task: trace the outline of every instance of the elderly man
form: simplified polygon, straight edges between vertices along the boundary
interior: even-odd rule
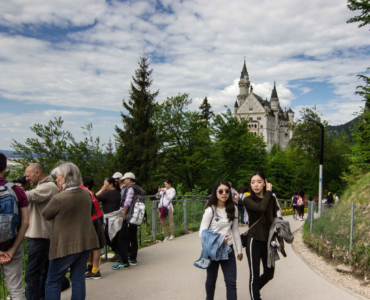
[[[26,291],[26,296],[27,300],[34,300],[45,299],[45,284],[47,276],[49,264],[50,233],[51,229],[51,222],[45,220],[41,213],[53,196],[58,193],[58,189],[51,176],[47,176],[44,167],[38,163],[30,165],[25,171],[25,175],[28,182],[21,186],[26,192],[29,203],[29,227],[26,233],[28,249],[28,262],[25,273]],[[29,190],[30,185],[35,186],[33,190]]]

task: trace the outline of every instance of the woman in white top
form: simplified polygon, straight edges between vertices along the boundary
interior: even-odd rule
[[[199,232],[201,238],[203,230],[208,229],[211,231],[219,233],[226,233],[224,243],[228,243],[232,250],[234,250],[233,241],[234,240],[237,253],[237,258],[240,262],[243,259],[242,248],[238,224],[238,211],[232,198],[231,192],[231,188],[228,182],[223,180],[219,180],[215,184],[210,197],[206,205]],[[227,260],[212,261],[207,270],[206,288],[207,300],[213,300],[219,267],[221,265],[226,285],[227,293],[227,300],[237,300],[236,285],[236,261],[234,251],[231,251]],[[231,238],[231,234],[232,232],[233,240]]]
[[[167,179],[164,183],[165,188],[159,187],[157,195],[161,198],[160,199],[158,210],[161,211],[161,223],[164,236],[164,242],[173,240],[175,237],[175,229],[173,215],[174,210],[173,208],[172,201],[176,194],[176,193],[175,189],[171,187],[173,182],[171,179]],[[166,220],[168,217],[171,234],[170,238],[168,236],[167,224]],[[167,208],[168,210],[168,214],[164,213],[163,209],[161,210],[160,208]]]

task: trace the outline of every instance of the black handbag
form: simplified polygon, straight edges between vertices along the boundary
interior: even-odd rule
[[[253,225],[249,227],[247,231],[240,235],[242,247],[244,248],[247,247],[248,240],[248,236],[249,230],[253,228],[261,219],[260,217]]]

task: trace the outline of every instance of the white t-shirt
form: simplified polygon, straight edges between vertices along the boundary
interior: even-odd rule
[[[242,253],[242,248],[239,229],[238,224],[238,210],[235,206],[235,218],[233,222],[229,222],[225,208],[221,209],[220,208],[214,209],[214,214],[213,216],[212,208],[209,207],[205,210],[200,227],[199,234],[201,238],[202,230],[208,229],[214,232],[220,233],[229,234],[228,244],[233,246],[233,240],[234,240],[236,248],[237,253],[240,254]],[[232,232],[233,239],[230,237]],[[233,223],[232,229],[230,228]]]

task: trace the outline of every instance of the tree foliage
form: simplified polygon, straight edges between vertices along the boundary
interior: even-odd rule
[[[149,89],[152,84],[151,74],[153,70],[149,68],[148,57],[141,57],[138,63],[139,67],[132,78],[128,101],[123,100],[123,107],[127,112],[121,114],[123,128],[116,126],[117,140],[119,145],[117,150],[119,165],[120,169],[126,172],[133,172],[137,179],[144,189],[154,188],[150,186],[150,174],[154,167],[159,146],[159,142],[157,138],[157,128],[151,121],[154,114],[156,104],[155,99],[160,91],[152,92]]]
[[[359,27],[358,25],[359,28],[364,26],[370,23],[370,1],[368,0],[348,0],[348,2],[347,6],[351,11],[355,11],[360,10],[361,14],[357,16],[351,18],[346,22],[349,23],[353,23],[360,22]]]

